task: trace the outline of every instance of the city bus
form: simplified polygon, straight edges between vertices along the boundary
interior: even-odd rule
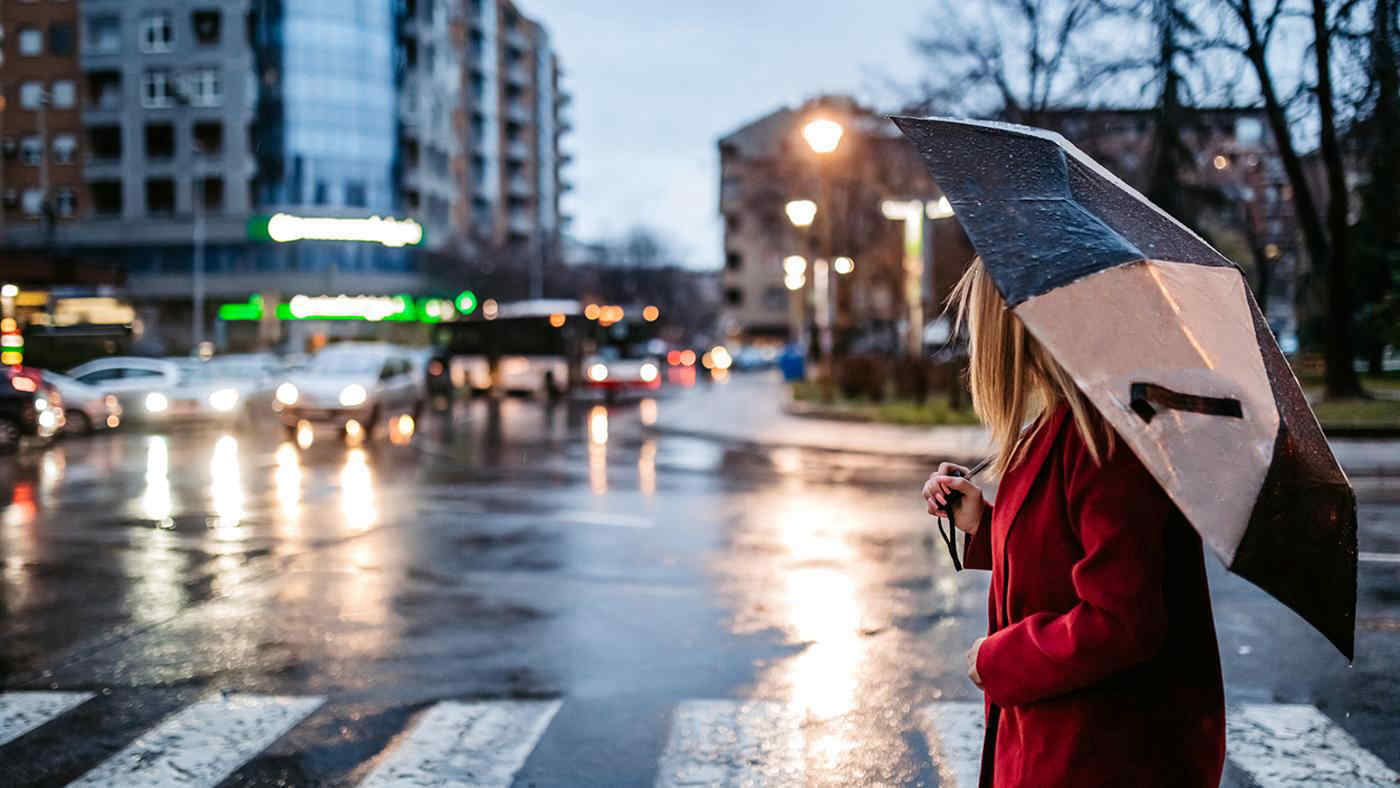
[[[435,325],[433,337],[438,358],[447,366],[454,388],[478,391],[497,390],[507,392],[558,396],[566,392],[571,382],[570,371],[574,361],[581,357],[580,342],[584,336],[582,311],[577,301],[562,299],[536,299],[496,305],[493,301],[483,303],[479,317]]]

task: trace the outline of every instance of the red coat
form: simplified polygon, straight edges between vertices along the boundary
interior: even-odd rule
[[[982,761],[981,786],[1219,786],[1225,755],[1223,684],[1200,539],[1130,450],[1119,441],[1101,467],[1094,463],[1063,405],[1042,422],[1021,461],[1005,473],[995,504],[966,546],[966,565],[993,571],[989,603],[989,634],[976,657],[987,705],[987,730]]]

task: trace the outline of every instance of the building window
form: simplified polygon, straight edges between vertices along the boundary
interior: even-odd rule
[[[43,140],[34,134],[23,138],[20,144],[20,157],[22,164],[30,166],[37,166],[41,164],[44,154],[44,147]]]
[[[196,40],[200,45],[215,45],[219,43],[221,35],[221,12],[216,9],[204,9],[193,11],[191,15],[192,26]]]
[[[147,71],[144,76],[143,82],[142,99],[143,106],[147,108],[164,108],[173,106],[174,102],[173,87],[169,72],[163,71]]]
[[[56,135],[53,139],[53,159],[56,164],[71,164],[75,161],[78,144],[77,136],[65,133]]]
[[[76,214],[76,206],[77,200],[75,191],[70,188],[61,188],[56,192],[55,205],[56,211],[59,217],[64,218],[73,218]]]
[[[195,70],[190,76],[189,81],[190,103],[195,106],[206,107],[218,106],[221,102],[221,83],[218,69],[211,68],[201,68]]]
[[[89,184],[89,191],[92,201],[92,209],[94,214],[100,216],[118,216],[122,214],[123,204],[122,185],[120,181],[95,181]]]
[[[175,208],[175,185],[173,180],[168,178],[157,178],[146,181],[146,206],[148,215],[155,216],[170,216],[174,214]]]
[[[207,156],[215,156],[221,154],[223,149],[223,124],[216,121],[202,121],[194,124],[192,133],[196,153]]]
[[[116,53],[121,50],[121,29],[120,18],[115,15],[101,15],[88,17],[86,25],[85,53],[92,54],[107,54]]]
[[[35,56],[41,54],[43,49],[43,36],[42,31],[36,28],[20,28],[18,35],[18,44],[19,54],[23,56]]]
[[[740,214],[725,214],[726,231],[729,233],[738,233],[742,225]]]
[[[327,181],[323,180],[317,180],[313,189],[313,204],[318,205],[325,205],[329,203],[329,185]]]
[[[105,109],[115,109],[120,107],[122,102],[121,73],[117,71],[95,71],[89,73],[88,78],[89,83],[88,98],[94,108]]]
[[[199,209],[206,213],[219,213],[223,211],[224,203],[224,181],[218,177],[206,177],[196,182],[200,203]]]
[[[145,127],[145,151],[147,159],[166,159],[173,158],[175,154],[175,134],[173,125],[165,123],[149,124]]]
[[[122,156],[122,130],[120,126],[115,125],[91,126],[88,131],[89,144],[88,149],[93,160],[107,161],[120,160]]]
[[[353,207],[365,207],[368,203],[366,185],[361,181],[348,181],[345,186],[345,205]]]
[[[22,84],[20,90],[20,106],[25,109],[39,109],[44,100],[44,90],[43,83],[31,81]]]
[[[743,302],[743,291],[737,288],[727,288],[725,292],[725,298],[727,303],[731,306],[740,306]]]
[[[172,51],[173,43],[173,25],[171,15],[166,12],[159,12],[145,15],[140,21],[139,38],[142,51],[148,53],[160,53]]]
[[[58,80],[53,83],[51,96],[53,107],[61,109],[73,108],[76,104],[76,86],[72,80]]]
[[[25,189],[22,196],[21,207],[24,215],[33,217],[41,214],[43,206],[43,193],[38,189]]]
[[[71,23],[55,23],[50,26],[50,50],[52,54],[60,56],[67,56],[72,54],[74,50],[74,32]]]
[[[738,252],[730,251],[726,253],[726,268],[730,270],[739,270],[742,266],[742,257]]]

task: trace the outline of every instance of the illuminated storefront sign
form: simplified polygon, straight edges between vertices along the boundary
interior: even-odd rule
[[[276,306],[272,315],[279,320],[349,320],[434,323],[457,319],[458,312],[450,298],[417,298],[407,295],[382,296],[372,295],[324,295],[312,296],[300,294],[294,296],[287,302]],[[258,321],[264,318],[264,306],[261,296],[255,294],[245,303],[233,303],[221,305],[218,311],[219,319],[227,321]]]
[[[306,240],[375,243],[392,248],[423,245],[425,238],[424,227],[415,220],[376,216],[365,218],[301,217],[283,213],[270,216],[256,216],[248,221],[248,234],[250,239],[287,243]]]

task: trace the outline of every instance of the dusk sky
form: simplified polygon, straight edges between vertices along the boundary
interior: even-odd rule
[[[566,70],[566,88],[575,96],[570,115],[575,128],[563,144],[576,158],[567,175],[575,187],[564,208],[575,217],[574,235],[585,242],[618,236],[635,225],[648,225],[664,233],[673,243],[679,261],[698,268],[718,267],[723,257],[717,205],[717,138],[772,110],[824,92],[851,92],[883,109],[891,105],[890,79],[912,84],[924,66],[910,48],[909,39],[924,23],[929,6],[918,2],[807,0],[709,0],[700,4],[620,0],[604,3],[582,3],[577,0],[521,0],[521,10],[548,27]]]

